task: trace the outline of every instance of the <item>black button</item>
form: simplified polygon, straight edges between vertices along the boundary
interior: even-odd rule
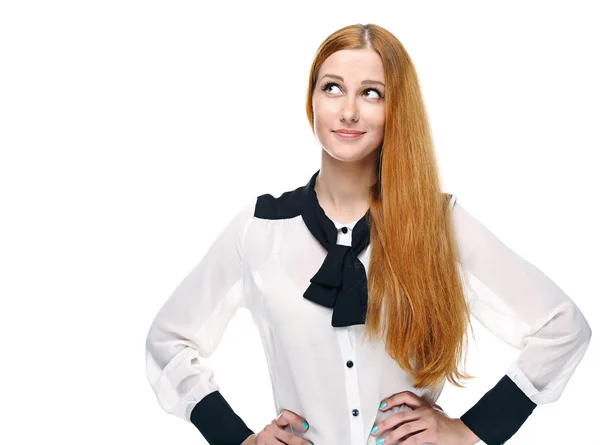
[[[344,234],[348,232],[348,228],[346,227],[342,227],[341,230]]]
[[[349,368],[352,368],[353,366],[353,362],[350,360],[346,362],[346,366]]]
[[[353,416],[357,416],[359,415],[359,411],[356,409],[355,408],[352,412]]]

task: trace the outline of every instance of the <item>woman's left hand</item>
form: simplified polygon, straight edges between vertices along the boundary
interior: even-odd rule
[[[403,445],[420,445],[426,443],[431,443],[437,445],[475,445],[480,439],[458,418],[451,418],[437,405],[432,405],[426,400],[409,391],[403,391],[383,400],[382,403],[386,403],[385,407],[380,410],[384,412],[394,406],[405,404],[414,409],[397,413],[375,425],[378,429],[372,434],[376,436],[390,429],[396,429],[377,441],[377,445],[390,443],[397,439]]]

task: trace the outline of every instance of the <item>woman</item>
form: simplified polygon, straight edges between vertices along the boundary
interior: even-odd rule
[[[171,295],[154,319],[147,338],[147,374],[162,408],[195,424],[210,444],[339,444],[470,445],[482,440],[489,445],[501,444],[514,435],[537,405],[556,401],[590,343],[591,330],[583,314],[569,297],[539,270],[512,251],[463,208],[453,195],[442,193],[432,140],[415,69],[402,44],[384,28],[372,24],[343,27],[327,38],[318,49],[310,71],[306,108],[311,127],[322,148],[321,167],[306,184],[276,198],[266,193],[241,210],[216,239],[203,258]],[[264,345],[273,386],[277,417],[255,434],[223,399],[206,358],[214,351],[231,317],[240,306],[250,310]],[[507,343],[522,350],[499,383],[460,418],[451,418],[435,403],[446,379],[461,387],[458,380],[472,377],[458,369],[472,315]]]

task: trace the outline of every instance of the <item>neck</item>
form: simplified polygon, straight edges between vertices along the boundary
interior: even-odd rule
[[[367,212],[370,202],[370,188],[377,180],[377,152],[369,159],[354,163],[342,162],[332,158],[323,150],[320,171],[316,179],[315,190],[320,205],[330,219],[343,223],[350,222],[360,218]]]

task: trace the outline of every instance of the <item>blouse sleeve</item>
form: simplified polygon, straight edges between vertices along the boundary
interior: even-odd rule
[[[579,308],[548,276],[508,247],[460,205],[454,195],[451,201],[452,207],[452,222],[456,237],[465,283],[468,287],[470,313],[483,325],[499,338],[520,351],[516,360],[507,367],[506,375],[469,410],[460,417],[464,422],[486,445],[500,445],[515,434],[538,404],[547,404],[557,400],[587,350],[591,337],[591,328]]]
[[[243,289],[243,246],[247,228],[252,218],[254,209],[254,205],[241,209],[216,238],[202,258],[174,290],[156,315],[150,327],[146,341],[146,370],[148,380],[154,391],[160,406],[167,412],[178,416],[195,425],[210,444],[240,444],[253,432],[234,412],[221,394],[211,366],[205,359],[211,355],[218,345],[230,320],[234,315],[238,307],[247,307]]]

